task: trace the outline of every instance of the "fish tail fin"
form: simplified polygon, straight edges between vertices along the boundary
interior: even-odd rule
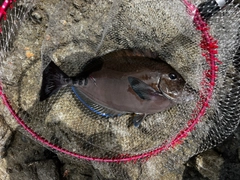
[[[40,101],[42,101],[48,98],[58,91],[60,89],[65,85],[67,85],[67,83],[66,81],[62,81],[66,78],[70,78],[52,61],[51,61],[48,66],[44,69],[42,77],[42,84],[40,92]]]

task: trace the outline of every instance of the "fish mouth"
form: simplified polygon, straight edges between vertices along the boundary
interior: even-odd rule
[[[175,100],[177,98],[174,98],[166,93],[162,92],[163,95],[167,98],[171,100]]]
[[[178,93],[173,93],[174,96],[170,96],[169,94],[169,90],[167,89],[166,88],[166,92],[162,91],[162,89],[160,89],[163,95],[167,98],[173,101],[178,101],[179,97],[178,98]]]

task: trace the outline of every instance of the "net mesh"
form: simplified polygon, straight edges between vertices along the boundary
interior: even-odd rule
[[[22,0],[15,3],[6,20],[2,20],[1,46],[1,67],[0,71],[3,94],[3,98],[11,107],[25,132],[44,145],[70,157],[78,157],[78,164],[90,160],[92,166],[97,169],[104,178],[126,178],[137,177],[142,178],[157,177],[165,173],[165,168],[172,170],[196,153],[203,151],[219,143],[224,139],[237,127],[239,120],[239,37],[239,7],[230,4],[216,13],[205,23],[195,8],[201,1],[194,2],[182,1],[152,1],[148,0],[120,1],[40,1]],[[192,90],[190,94],[186,92],[181,103],[164,112],[148,115],[139,128],[128,126],[130,115],[106,119],[92,113],[79,101],[70,88],[64,88],[44,102],[39,102],[39,93],[41,86],[42,72],[50,61],[54,61],[69,77],[78,74],[83,66],[90,59],[116,50],[133,48],[140,49],[150,49],[172,66],[183,76],[187,84],[186,91]],[[99,163],[100,162],[110,162],[133,161],[125,164]],[[138,159],[149,158],[144,162]]]

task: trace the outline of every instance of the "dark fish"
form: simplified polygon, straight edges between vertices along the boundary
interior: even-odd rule
[[[150,51],[128,50],[118,50],[100,57],[94,58],[87,63],[86,64],[78,75],[74,77],[69,77],[51,61],[47,67],[43,72],[43,76],[42,85],[40,93],[40,101],[42,101],[49,97],[63,87],[70,86],[80,101],[89,109],[99,115],[106,117],[110,117],[119,116],[128,113],[134,113],[133,122],[136,127],[140,124],[147,114],[151,114],[165,110],[176,104],[175,100],[181,97],[185,82],[181,75],[177,72],[168,64],[157,57],[158,56]]]

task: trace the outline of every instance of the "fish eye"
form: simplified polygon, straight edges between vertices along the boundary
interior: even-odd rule
[[[177,75],[174,73],[170,73],[169,76],[170,79],[173,80],[177,79]]]

